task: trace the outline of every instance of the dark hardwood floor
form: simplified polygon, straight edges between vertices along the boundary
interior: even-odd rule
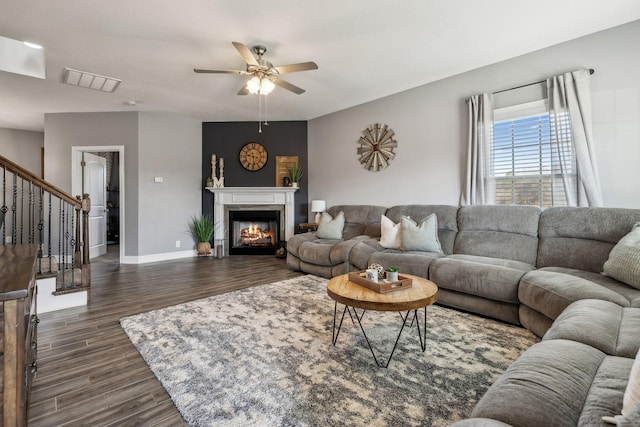
[[[38,370],[32,389],[29,419],[29,426],[99,426],[114,425],[177,426],[184,422],[169,397],[119,325],[119,318],[213,295],[299,276],[301,273],[288,271],[285,260],[269,256],[233,256],[220,259],[211,257],[186,259],[143,265],[92,264],[92,282],[91,299],[88,306],[41,314],[38,330]]]

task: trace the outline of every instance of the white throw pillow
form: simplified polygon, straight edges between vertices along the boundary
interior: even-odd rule
[[[400,231],[401,227],[401,223],[396,224],[390,219],[383,214],[381,217],[381,232],[380,245],[385,248],[394,249],[398,249],[401,244],[401,235]]]
[[[342,239],[343,232],[345,221],[344,212],[340,211],[334,219],[331,215],[326,212],[322,212],[321,218],[315,235],[319,238],[328,239]]]
[[[401,218],[401,241],[400,250],[409,250],[433,252],[443,253],[438,237],[437,217],[435,213],[426,217],[419,225],[410,218],[403,215]]]
[[[640,223],[636,223],[628,234],[619,240],[619,241],[611,251],[608,259],[603,266],[604,274],[623,282],[635,288],[640,289]]]
[[[639,351],[632,366],[630,376],[624,396],[623,401],[622,415],[625,416],[629,415],[640,402],[640,351]]]
[[[620,424],[627,425],[621,422],[628,416],[635,417],[634,411],[638,412],[638,407],[640,407],[640,351],[638,351],[631,370],[630,375],[623,399],[622,415],[607,416],[603,416],[602,420],[607,423],[615,425]]]

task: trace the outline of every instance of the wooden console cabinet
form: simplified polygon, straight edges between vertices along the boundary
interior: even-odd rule
[[[36,370],[37,334],[36,292],[35,271],[37,256],[37,247],[33,245],[9,245],[0,247],[0,406],[1,425],[8,427],[27,425],[29,396],[32,380]]]

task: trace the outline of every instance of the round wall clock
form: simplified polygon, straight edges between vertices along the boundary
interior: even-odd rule
[[[248,143],[242,147],[239,154],[239,158],[240,162],[244,168],[250,171],[257,171],[263,168],[267,161],[268,156],[267,151],[261,144],[257,143]]]
[[[378,123],[370,125],[367,129],[363,130],[363,135],[359,138],[358,142],[360,146],[357,150],[357,154],[360,155],[359,161],[365,169],[376,172],[387,167],[390,160],[395,158],[395,154],[393,150],[397,147],[397,141],[393,139],[394,131],[384,124]]]

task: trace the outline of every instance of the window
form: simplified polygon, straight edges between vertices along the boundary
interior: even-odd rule
[[[567,206],[566,191],[576,191],[575,178],[575,158],[571,142],[570,124],[568,118],[557,124],[551,119],[547,110],[546,101],[543,100],[494,110],[493,143],[491,153],[491,174],[495,182],[495,204],[506,204],[532,205],[545,208],[552,206]],[[569,175],[569,182],[564,182],[562,176],[563,166]],[[556,140],[563,141],[556,143],[551,143]]]

